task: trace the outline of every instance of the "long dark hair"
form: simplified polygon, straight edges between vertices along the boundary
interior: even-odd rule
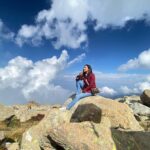
[[[92,69],[91,65],[87,64],[83,65],[86,66],[87,66],[89,71],[88,72],[88,76],[91,72],[92,74]],[[83,69],[83,74],[85,77],[85,73]]]

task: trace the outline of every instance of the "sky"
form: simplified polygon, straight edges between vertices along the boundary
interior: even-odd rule
[[[83,68],[84,64],[90,64],[96,77],[96,82],[97,86],[101,91],[100,95],[111,98],[115,98],[127,95],[140,95],[146,89],[150,88],[150,15],[150,0],[132,0],[128,1],[124,0],[41,0],[32,0],[28,1],[18,0],[6,0],[0,2],[0,103],[8,105],[17,104],[23,104],[32,100],[42,104],[62,104],[71,94],[75,92],[75,77]]]

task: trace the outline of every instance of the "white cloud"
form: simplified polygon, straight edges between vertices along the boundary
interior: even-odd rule
[[[13,40],[14,36],[14,33],[9,30],[4,24],[2,20],[0,18],[0,39]]]
[[[125,64],[121,65],[118,69],[120,71],[126,71],[132,69],[139,69],[137,68],[146,69],[150,69],[150,49],[146,50],[139,54],[138,58],[131,59]]]
[[[80,62],[87,56],[85,55],[87,54],[83,53],[82,54],[78,56],[74,59],[69,62],[68,61],[68,66],[69,66],[75,63]]]
[[[121,86],[120,89],[120,94],[126,95],[135,94],[141,94],[139,93],[143,92],[138,89],[140,88],[134,87],[135,85],[131,88],[130,88],[127,86]]]
[[[96,30],[109,27],[123,27],[127,21],[131,20],[138,20],[145,19],[148,23],[150,19],[150,10],[149,8],[150,4],[150,0],[130,0],[130,2],[123,0],[93,0],[95,1],[87,0],[53,0],[50,8],[46,10],[46,9],[39,12],[36,17],[35,25],[23,25],[19,31],[16,40],[17,44],[21,46],[25,43],[31,43],[37,46],[41,42],[43,38],[50,40],[56,49],[58,49],[63,46],[72,48],[76,48],[80,47],[82,43],[87,43],[88,39],[86,31],[87,29],[86,21],[96,21],[96,24],[92,26]]]
[[[101,88],[100,87],[101,94],[108,96],[113,96],[117,94],[117,91],[116,91],[112,88],[106,86]]]
[[[79,62],[77,61],[81,61],[84,54],[82,54],[78,56],[71,61],[69,61],[69,56],[66,50],[63,50],[61,54],[58,58],[55,56],[34,62],[33,61],[23,57],[19,56],[16,57],[12,59],[8,62],[8,65],[3,68],[0,68],[0,97],[1,103],[14,104],[19,103],[23,103],[27,100],[36,100],[37,102],[44,103],[56,104],[57,103],[63,103],[71,93],[72,92],[70,88],[66,88],[65,86],[66,82],[64,83],[63,84],[64,80],[62,78],[63,71],[67,68],[73,64]],[[57,82],[55,84],[55,81],[59,81]]]
[[[57,78],[57,74],[62,72],[61,71],[67,66],[67,62],[69,57],[67,51],[64,50],[59,58],[56,57],[56,56],[38,61],[34,63],[32,61],[20,56],[17,57],[9,61],[7,66],[5,68],[1,68],[0,71],[0,99],[5,102],[10,95],[11,92],[11,99],[15,100],[14,101],[14,103],[19,100],[17,99],[21,97],[20,102],[21,104],[21,100],[30,99],[34,99],[41,102],[42,103],[58,103],[63,101],[63,99],[67,98],[65,97],[69,92],[69,90],[65,89],[59,85],[54,85],[53,82],[54,79]],[[20,93],[19,95],[14,93]]]

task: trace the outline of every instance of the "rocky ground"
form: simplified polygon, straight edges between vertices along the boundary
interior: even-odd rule
[[[150,148],[150,103],[150,91],[146,89],[141,96],[127,96],[114,100],[106,98],[99,96],[93,96],[85,98],[79,101],[71,110],[63,111],[60,110],[61,105],[45,106],[34,103],[30,103],[25,105],[21,105],[7,106],[0,105],[0,150],[149,150]],[[73,96],[64,103],[64,107],[72,100]]]

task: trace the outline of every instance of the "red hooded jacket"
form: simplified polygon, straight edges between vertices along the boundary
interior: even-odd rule
[[[90,93],[92,88],[96,88],[95,77],[94,73],[90,73],[89,75],[83,77],[84,85],[83,89],[82,87],[82,92],[85,93],[87,92]]]

